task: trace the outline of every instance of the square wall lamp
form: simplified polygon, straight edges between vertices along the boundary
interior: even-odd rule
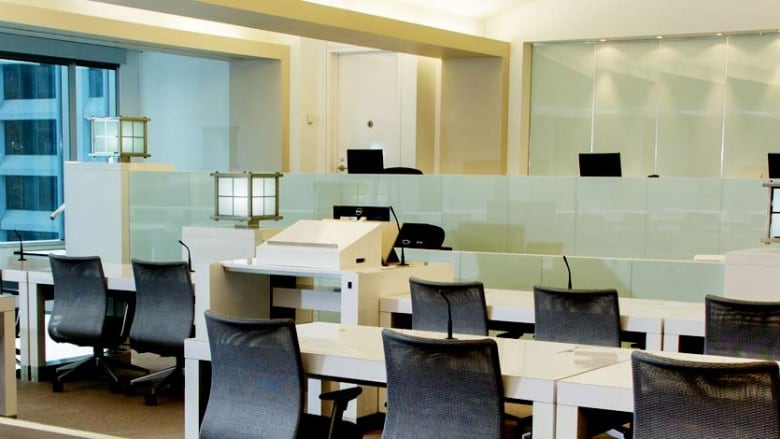
[[[279,214],[279,179],[284,175],[280,173],[226,172],[215,172],[209,175],[214,176],[215,192],[214,214],[212,218],[216,220],[231,220],[238,221],[237,227],[258,228],[260,220],[278,220],[283,218]]]
[[[147,153],[147,123],[151,120],[146,117],[137,117],[119,116],[117,117],[90,117],[92,125],[92,147],[91,156],[117,157],[119,162],[129,162],[131,157],[139,157],[146,158],[151,156]]]

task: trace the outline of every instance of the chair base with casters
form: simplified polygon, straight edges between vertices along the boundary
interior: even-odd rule
[[[178,390],[183,388],[184,380],[183,374],[184,358],[176,358],[176,365],[171,367],[149,373],[140,377],[133,379],[129,382],[128,394],[135,394],[135,390],[141,385],[151,382],[151,388],[144,396],[144,401],[146,405],[153,406],[157,404],[157,396],[159,392],[165,389],[174,389]]]
[[[122,383],[120,378],[116,371],[120,369],[129,370],[145,373],[148,373],[148,369],[123,361],[105,355],[103,348],[94,347],[93,350],[93,355],[87,358],[75,361],[56,368],[52,380],[52,392],[64,392],[64,382],[69,378],[73,377],[87,370],[102,372],[110,381],[110,388],[112,392],[120,392]]]

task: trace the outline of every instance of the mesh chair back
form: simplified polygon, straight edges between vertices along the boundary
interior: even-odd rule
[[[446,295],[450,303],[452,315],[452,327],[454,333],[482,335],[488,335],[487,316],[483,283],[479,282],[434,282],[412,277],[410,281],[410,286],[412,305],[412,328],[418,330],[424,330],[446,332],[448,317],[447,303],[442,296]]]
[[[764,361],[737,363],[707,363],[679,360],[661,357],[637,350],[632,355],[632,363],[634,398],[634,413],[633,430],[635,439],[675,438],[680,439],[725,438],[780,438],[780,404],[778,400],[778,363]]]
[[[103,330],[106,318],[107,306],[107,287],[100,257],[73,257],[54,255],[49,256],[54,286],[54,298],[53,307],[48,327],[48,332],[54,341],[71,343],[84,346],[99,344],[104,337]],[[119,338],[118,332],[114,338]]]
[[[535,340],[609,346],[620,346],[620,317],[617,291],[613,289],[597,290],[573,290],[539,286],[534,286],[535,330]]]
[[[382,438],[478,438],[485,439],[501,437],[503,420],[503,387],[496,343],[492,340],[435,340],[405,335],[389,330],[383,330],[383,339],[387,377],[387,412]]]
[[[303,372],[296,330],[293,321],[288,319],[266,320],[247,320],[226,318],[206,311],[205,315],[212,362],[212,375],[211,388],[207,406],[201,425],[200,438],[262,439],[295,438],[302,415],[304,398]]]
[[[136,288],[136,297],[135,314],[129,335],[131,347],[139,352],[151,352],[165,356],[183,356],[184,340],[192,336],[194,309],[194,292],[187,262],[147,262],[134,259],[132,264]]]
[[[706,313],[705,318],[705,343],[704,350],[706,354],[731,356],[780,361],[780,302],[759,302],[738,300],[715,296],[708,294],[705,298]]]

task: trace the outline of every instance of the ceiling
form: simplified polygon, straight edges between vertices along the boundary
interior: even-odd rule
[[[486,19],[498,14],[506,10],[511,9],[520,4],[535,0],[396,0],[400,2],[427,9],[441,11],[456,15],[478,19]]]

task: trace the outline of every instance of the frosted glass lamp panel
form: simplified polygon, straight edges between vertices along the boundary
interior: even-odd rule
[[[774,212],[780,212],[780,188],[772,188],[772,203],[771,210]]]
[[[661,176],[710,177],[719,177],[721,166],[721,141],[727,42],[725,37],[696,39],[664,40],[659,44],[658,115],[657,163],[655,172]]]
[[[578,153],[591,151],[591,125],[593,101],[593,82],[595,46],[586,44],[550,44],[535,46],[533,51],[532,74],[530,144],[529,159],[529,174],[537,176],[560,175],[578,175]]]
[[[132,153],[142,154],[144,151],[144,143],[145,143],[143,138],[134,138],[133,141]]]
[[[222,197],[227,196],[233,196],[234,193],[233,188],[233,178],[223,178],[219,177],[218,180],[218,196]]]
[[[597,45],[595,86],[593,139],[593,152],[621,152],[622,176],[646,176],[655,170],[655,146],[658,72],[657,63],[657,54],[658,42],[640,42],[628,42],[608,43]]]
[[[771,221],[769,233],[770,233],[770,238],[780,238],[780,214],[771,214]]]
[[[780,136],[780,124],[777,117],[777,110],[780,106],[780,74],[777,67],[777,61],[780,57],[780,35],[775,33],[766,35],[736,36],[729,37],[728,62],[729,60],[725,105],[726,114],[723,159],[723,177],[734,178],[766,178],[767,152],[773,152],[778,150],[777,140]]]
[[[240,217],[245,217],[249,216],[249,211],[248,204],[249,198],[245,196],[238,196],[233,198],[233,215]]]
[[[133,151],[133,141],[134,139],[127,137],[122,137],[121,142],[121,149],[122,153],[132,153]]]
[[[107,120],[104,121],[106,128],[105,135],[110,137],[119,138],[119,120]]]
[[[247,178],[234,178],[233,181],[233,195],[237,197],[249,197],[249,187]]]
[[[107,148],[106,123],[102,121],[95,120],[93,123],[93,152],[96,153],[101,154],[109,152]]]
[[[230,197],[220,196],[218,199],[218,210],[217,215],[232,216],[234,215],[233,208],[234,198]]]

